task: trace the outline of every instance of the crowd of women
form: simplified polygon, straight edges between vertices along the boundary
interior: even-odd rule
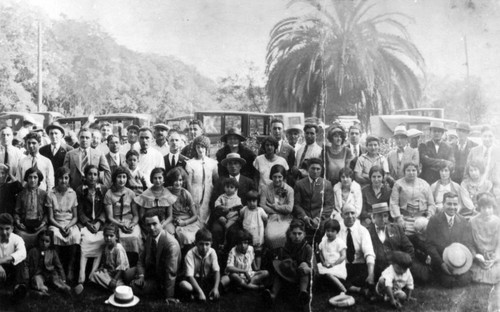
[[[468,138],[470,126],[460,122],[456,129],[446,129],[441,123],[432,123],[430,129],[431,140],[425,142],[423,132],[398,125],[392,138],[367,137],[361,145],[361,128],[355,125],[346,130],[337,122],[324,129],[325,143],[318,144],[320,128],[314,124],[284,129],[282,120],[272,120],[270,134],[255,152],[245,144],[246,139],[233,127],[220,139],[225,145],[210,158],[211,141],[203,133],[203,124],[195,119],[189,125],[186,138],[183,132],[158,123],[153,129],[130,126],[126,142],[111,132],[111,124],[102,124],[99,129],[80,128],[75,146],[64,144],[65,129],[56,123],[49,125],[44,133],[33,131],[24,136],[24,147],[12,146],[13,134],[9,127],[0,130],[0,281],[15,280],[14,299],[22,298],[29,287],[44,297],[50,284],[65,292],[81,294],[88,280],[112,291],[118,286],[130,284],[134,290],[147,287],[143,280],[162,267],[167,274],[157,277],[158,294],[163,294],[168,303],[177,302],[175,298],[218,299],[219,291],[231,283],[245,289],[261,289],[268,301],[273,302],[284,284],[298,284],[300,304],[309,303],[311,277],[331,282],[332,294],[341,293],[332,304],[348,304],[351,298],[344,293],[361,293],[371,300],[387,300],[397,308],[406,300],[412,300],[413,279],[425,285],[436,275],[445,286],[464,285],[471,281],[494,284],[500,282],[500,221],[496,202],[500,194],[500,148],[496,145],[492,129],[484,126],[479,146]],[[178,264],[162,264],[160,234],[169,242],[168,253],[175,254]],[[429,237],[429,231],[439,231],[438,215],[446,222],[447,237]],[[44,135],[49,136],[50,144],[40,146]],[[367,268],[361,281],[358,264]],[[391,147],[386,155],[381,154],[381,147]],[[175,292],[161,292],[166,288],[175,288]]]

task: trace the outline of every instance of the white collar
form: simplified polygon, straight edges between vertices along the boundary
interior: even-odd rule
[[[229,175],[230,178],[234,178],[235,180],[239,182],[240,176],[240,174],[239,174],[235,176],[233,176]]]

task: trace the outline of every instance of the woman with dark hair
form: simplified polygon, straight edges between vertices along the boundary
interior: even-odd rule
[[[144,236],[146,236],[148,231],[146,226],[144,223],[144,218],[146,211],[150,211],[150,213],[157,214],[163,222],[162,223],[164,229],[166,229],[166,225],[172,221],[172,205],[177,199],[164,185],[165,169],[157,167],[152,170],[150,176],[151,187],[138,196],[134,198],[134,201],[137,205],[139,210],[140,222]]]
[[[335,186],[339,181],[339,173],[342,168],[349,167],[351,160],[355,157],[347,146],[343,145],[346,139],[346,131],[339,123],[335,123],[327,129],[327,139],[331,144],[324,147],[322,158],[325,162],[325,169],[326,179],[330,181]]]
[[[208,153],[210,146],[210,139],[205,136],[198,136],[192,142],[193,146],[197,153],[195,157],[187,161],[185,169],[188,175],[188,190],[192,196],[196,206],[199,220],[201,222],[200,226],[204,226],[208,222],[210,215],[209,203],[215,181],[219,179],[217,168],[218,164],[216,160],[209,158]]]
[[[268,215],[268,222],[265,231],[265,241],[268,246],[273,249],[283,247],[286,241],[286,232],[293,218],[292,213],[294,202],[294,191],[286,182],[287,173],[285,168],[281,165],[275,165],[271,167],[269,176],[272,181],[265,188],[261,190],[260,201],[260,205]]]
[[[255,174],[256,182],[258,181],[259,190],[265,189],[267,185],[271,182],[270,175],[270,171],[272,166],[277,165],[282,165],[288,172],[289,168],[287,161],[282,157],[276,154],[279,146],[279,142],[273,137],[269,136],[262,143],[262,149],[264,150],[264,154],[257,156],[253,164],[253,165],[258,172],[259,173]]]
[[[135,193],[127,187],[130,176],[127,169],[120,166],[112,173],[112,186],[107,192],[104,199],[105,208],[107,220],[117,226],[119,230],[120,241],[128,254],[132,264],[136,263],[131,258],[132,255],[137,260],[139,252],[142,248],[142,238],[140,228],[138,224],[139,220],[139,215],[136,203],[134,201]]]
[[[340,170],[339,175],[339,180],[341,181],[334,185],[333,190],[335,198],[335,203],[334,210],[331,217],[335,217],[339,221],[341,221],[341,213],[344,206],[348,204],[353,206],[356,210],[356,217],[360,216],[362,209],[362,194],[360,185],[354,180],[354,172],[349,168],[351,167],[346,166]]]
[[[226,176],[229,174],[227,168],[220,163],[226,158],[228,154],[233,153],[237,153],[247,162],[241,166],[241,174],[247,177],[254,177],[255,169],[252,165],[256,157],[255,153],[250,149],[243,144],[247,139],[243,136],[242,136],[239,129],[235,128],[228,129],[226,134],[221,137],[221,141],[224,143],[224,147],[218,150],[216,154],[216,159],[218,163],[218,172],[219,176]]]
[[[36,245],[37,237],[38,233],[46,229],[46,226],[48,221],[44,206],[47,196],[47,192],[39,188],[41,181],[43,181],[43,175],[38,169],[31,167],[25,173],[24,180],[26,184],[22,191],[18,194],[16,203],[14,216],[15,222],[15,232],[23,238],[27,250]]]
[[[369,172],[370,184],[366,186],[362,189],[362,198],[363,206],[360,218],[362,224],[367,226],[371,223],[372,209],[372,205],[385,202],[389,205],[391,193],[392,190],[388,184],[384,182],[385,180],[385,173],[382,167],[378,166],[373,166]]]
[[[476,195],[480,193],[492,193],[493,186],[492,182],[483,177],[485,171],[485,167],[484,163],[480,160],[475,160],[469,163],[468,163],[465,169],[464,176],[460,186],[464,188],[468,193],[475,207],[477,207],[477,199]]]

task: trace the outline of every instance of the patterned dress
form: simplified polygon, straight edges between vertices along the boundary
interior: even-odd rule
[[[173,219],[186,220],[192,217],[192,211],[195,204],[191,195],[186,189],[182,188],[177,190],[173,188],[169,188],[169,189],[173,195],[177,196],[177,200],[173,203],[173,212],[172,210]],[[185,226],[177,226],[172,223],[167,224],[166,229],[169,233],[173,235],[175,234],[177,239],[182,248],[185,245],[193,244],[195,240],[195,234],[200,228],[199,222],[194,222]]]

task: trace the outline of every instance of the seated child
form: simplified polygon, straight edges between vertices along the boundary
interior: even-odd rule
[[[123,278],[124,273],[129,267],[129,263],[125,249],[119,242],[119,234],[118,227],[113,224],[108,224],[103,228],[104,242],[105,246],[102,252],[101,263],[97,271],[96,271],[90,275],[89,280],[105,288],[113,291],[117,286],[124,285]]]
[[[389,301],[395,308],[402,308],[401,301],[410,300],[416,300],[411,295],[414,287],[413,278],[409,268],[412,266],[412,260],[409,254],[395,250],[392,254],[392,264],[383,271],[376,286],[376,293],[381,296],[383,296],[385,301]],[[404,293],[406,289],[408,293]]]
[[[65,273],[53,243],[53,232],[49,230],[44,230],[37,235],[37,246],[31,249],[28,254],[28,265],[30,278],[32,287],[44,296],[48,296],[48,288],[45,284],[45,281],[48,281],[58,289],[68,294],[71,292],[71,288],[65,283]]]
[[[130,177],[129,181],[129,187],[137,196],[141,194],[147,187],[146,179],[143,174],[138,168],[139,154],[137,150],[131,150],[126,153],[126,163],[129,170]]]
[[[263,208],[259,207],[258,206],[259,195],[257,191],[251,190],[246,194],[247,204],[244,208],[240,210],[239,215],[243,229],[244,229],[250,233],[253,239],[252,243],[255,251],[255,256],[256,270],[260,269],[261,263],[262,248],[264,241],[264,233],[265,229],[268,219],[267,215]]]
[[[426,284],[430,280],[431,276],[431,259],[427,251],[426,242],[426,231],[427,225],[429,220],[425,217],[421,216],[416,218],[414,224],[415,234],[408,236],[410,241],[414,247],[415,254],[415,258],[412,264],[411,269],[412,275],[417,283]]]
[[[493,187],[492,182],[487,179],[482,179],[485,169],[484,163],[479,160],[473,161],[467,166],[461,186],[467,191],[471,198],[475,207],[478,207],[476,195],[480,193],[487,192],[491,192]]]
[[[218,218],[218,222],[227,229],[232,225],[238,220],[238,211],[242,208],[242,204],[241,200],[238,196],[237,193],[239,186],[239,184],[237,180],[233,178],[228,178],[224,180],[224,193],[219,196],[216,200],[214,206],[217,210],[222,211],[223,215]]]
[[[179,285],[179,289],[193,298],[203,301],[207,301],[207,295],[210,300],[218,300],[220,296],[219,292],[220,276],[220,268],[218,262],[216,251],[211,247],[212,241],[212,234],[206,229],[199,229],[195,236],[195,247],[189,250],[184,259],[185,271],[185,280],[181,281]]]
[[[257,270],[253,246],[249,245],[252,243],[252,236],[247,230],[239,230],[236,239],[237,245],[231,249],[228,258],[226,269],[226,275],[223,276],[221,280],[222,285],[226,286],[231,282],[235,283],[238,286],[247,289],[257,290],[263,288],[263,282],[269,275],[268,271],[264,270]]]
[[[299,303],[306,306],[311,298],[307,290],[309,285],[311,270],[312,249],[305,239],[305,222],[297,219],[292,221],[287,232],[287,241],[284,246],[279,260],[274,260],[273,265],[277,273],[273,282],[272,291],[266,290],[265,295],[268,301],[273,302],[281,289],[283,281],[299,285]]]
[[[326,276],[329,280],[333,282],[337,289],[342,293],[346,293],[346,288],[339,279],[346,279],[347,275],[345,260],[347,247],[345,242],[339,237],[337,235],[340,230],[340,225],[338,221],[334,219],[329,219],[324,225],[325,234],[318,247],[320,252],[321,263],[318,264],[318,271],[320,275]]]

